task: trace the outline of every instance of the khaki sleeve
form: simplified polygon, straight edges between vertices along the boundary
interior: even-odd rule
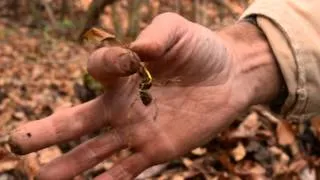
[[[320,0],[257,0],[246,10],[240,19],[254,15],[256,16],[258,25],[265,34],[275,55],[285,81],[288,89],[289,94],[280,112],[288,119],[298,121],[308,119],[313,116],[320,113],[320,15],[319,10],[320,4]]]

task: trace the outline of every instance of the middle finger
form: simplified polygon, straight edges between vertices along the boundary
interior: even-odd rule
[[[125,143],[124,143],[116,130],[112,130],[107,133],[82,144],[66,154],[56,159],[52,162],[42,168],[37,178],[40,179],[50,180],[51,179],[70,179],[77,175],[83,171],[92,167],[102,161],[109,156],[115,152],[125,147]]]

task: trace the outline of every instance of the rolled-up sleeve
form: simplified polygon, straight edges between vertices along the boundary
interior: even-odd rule
[[[320,0],[257,0],[245,11],[241,18],[252,16],[256,16],[257,24],[265,34],[275,55],[287,87],[289,94],[282,107],[281,112],[287,119],[294,120],[303,120],[308,119],[313,116],[320,113],[320,11]]]

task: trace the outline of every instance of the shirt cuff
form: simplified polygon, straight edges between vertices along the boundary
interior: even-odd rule
[[[257,24],[265,34],[276,58],[288,90],[288,95],[281,109],[281,113],[289,120],[299,121],[308,119],[320,112],[320,60],[320,48],[315,48],[313,41],[318,38],[320,43],[320,36],[314,32],[314,27],[310,26],[310,22],[304,17],[305,13],[312,13],[311,10],[305,9],[298,9],[288,1],[268,0],[258,0],[249,7],[243,14],[240,19],[246,18],[250,16],[256,16]],[[315,39],[313,40],[306,37],[306,33],[313,34]]]

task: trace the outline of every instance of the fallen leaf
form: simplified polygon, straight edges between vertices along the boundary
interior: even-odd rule
[[[236,148],[234,148],[231,152],[232,155],[235,160],[235,161],[239,161],[243,159],[246,155],[246,150],[242,143],[240,142],[239,142]]]
[[[192,154],[196,155],[201,156],[207,153],[207,149],[205,148],[204,148],[198,147],[200,148],[197,148],[191,151]]]
[[[310,122],[311,120],[311,128],[314,134],[314,136],[315,134],[317,138],[320,139],[320,115],[319,115],[317,116],[316,116],[312,118],[311,118]]]
[[[56,146],[52,146],[47,148],[46,148],[39,151],[38,150],[39,160],[40,164],[46,164],[53,160],[54,159],[62,155],[62,153],[60,149]]]
[[[235,168],[235,172],[239,175],[264,175],[266,172],[265,168],[263,167],[259,164],[255,162],[249,161],[245,161],[244,163],[238,164],[237,164]]]
[[[113,45],[120,44],[120,42],[118,42],[115,36],[111,34],[106,32],[103,30],[94,27],[90,29],[83,35],[83,37],[82,38],[89,43],[93,43],[95,44],[103,42],[107,44],[104,45]]]
[[[273,156],[278,157],[279,161],[279,163],[286,165],[289,163],[290,158],[287,154],[283,152],[283,150],[277,147],[273,146],[274,147],[270,147],[269,150],[271,152]]]
[[[0,172],[4,172],[9,171],[16,168],[19,162],[17,159],[8,159],[6,160],[1,160],[0,163]]]
[[[192,169],[193,167],[193,161],[188,158],[182,158],[182,161],[185,166],[189,169]]]
[[[24,113],[22,112],[15,112],[13,115],[13,117],[19,120],[26,119],[26,117]]]
[[[290,171],[296,172],[300,172],[302,170],[307,167],[308,163],[306,160],[302,159],[298,159],[291,163],[289,167]]]
[[[315,169],[311,168],[313,169],[308,168],[304,168],[299,174],[300,179],[303,180],[316,180],[317,178]]]
[[[252,112],[251,114],[246,117],[246,118],[240,125],[237,129],[233,131],[229,134],[229,138],[242,138],[253,137],[257,132],[257,131],[261,124],[258,120],[258,115],[256,112]]]
[[[290,124],[288,122],[284,121],[280,121],[277,126],[276,132],[277,132],[278,143],[283,146],[290,145],[294,143],[295,141],[295,137],[292,129]]]
[[[174,175],[172,179],[173,180],[185,180],[185,178],[183,176],[179,175]]]

